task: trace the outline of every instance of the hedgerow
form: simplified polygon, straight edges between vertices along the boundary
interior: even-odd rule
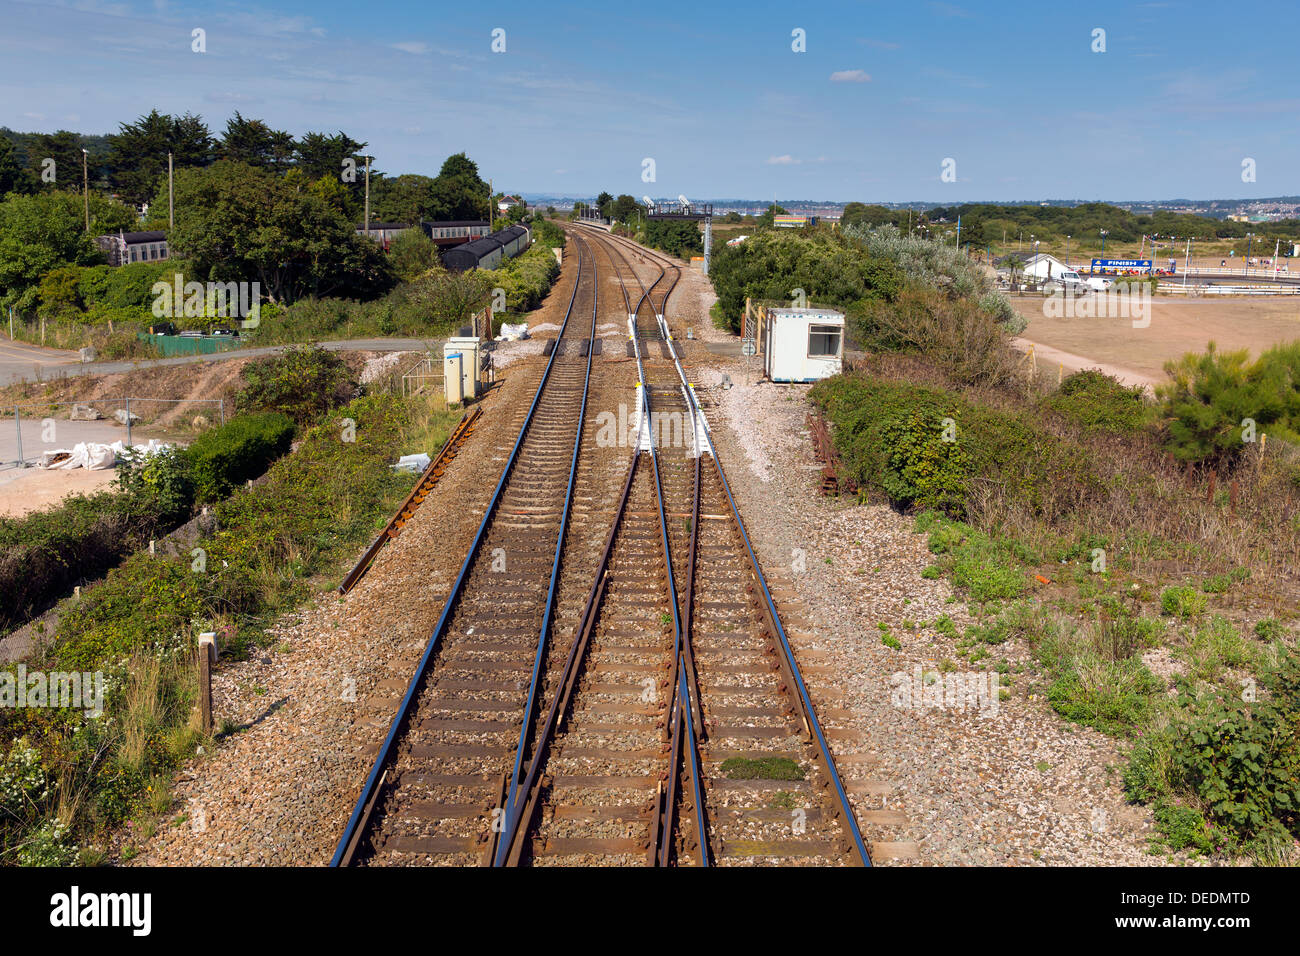
[[[236,416],[220,428],[210,430],[199,436],[185,451],[194,485],[195,500],[200,503],[208,503],[226,497],[235,486],[249,479],[260,476],[275,459],[288,452],[294,433],[294,422],[278,411]]]
[[[238,655],[260,637],[262,624],[280,609],[305,597],[310,577],[327,570],[373,532],[375,522],[410,485],[386,465],[400,452],[409,414],[398,398],[379,396],[356,399],[305,433],[301,453],[280,459],[271,468],[266,483],[238,492],[215,508],[218,529],[196,542],[205,560],[138,553],[121,564],[63,614],[49,643],[29,666],[58,670],[103,670],[108,684],[104,719],[86,720],[81,712],[51,708],[0,709],[0,734],[13,744],[0,764],[0,797],[22,802],[26,815],[0,814],[0,857],[17,863],[72,862],[87,838],[143,810],[156,813],[167,807],[167,776],[204,741],[194,722],[195,687],[193,657],[196,633],[209,629],[221,633],[223,653]],[[60,808],[74,808],[66,829],[53,829]],[[355,431],[341,427],[345,417],[355,421]]]

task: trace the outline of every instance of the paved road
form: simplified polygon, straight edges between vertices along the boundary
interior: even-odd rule
[[[287,345],[240,349],[226,352],[151,360],[81,363],[78,353],[44,348],[11,341],[0,335],[0,386],[26,381],[48,380],[53,377],[87,375],[100,375],[127,372],[135,369],[269,355],[285,350]],[[323,348],[330,350],[356,350],[381,352],[423,350],[442,339],[386,338],[319,342]]]
[[[58,374],[66,367],[80,365],[79,352],[51,349],[11,340],[5,335],[0,334],[0,385],[6,385],[17,381],[47,379]]]

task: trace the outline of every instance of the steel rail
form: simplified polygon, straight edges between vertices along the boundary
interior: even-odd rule
[[[495,514],[504,488],[511,474],[542,397],[560,349],[556,347],[552,350],[525,418],[476,533],[419,662],[355,804],[330,863],[331,867],[346,866],[351,862],[380,793],[380,785],[385,777],[394,746],[408,719],[420,685],[434,657],[482,541]],[[584,254],[580,244],[578,269],[565,317],[556,339],[557,346],[566,333],[582,277]]]
[[[499,840],[507,849],[506,865],[518,865],[522,853],[524,838],[538,805],[541,789],[541,772],[549,757],[550,744],[572,701],[577,685],[577,677],[588,648],[609,578],[609,566],[618,532],[625,514],[639,458],[635,453],[631,458],[614,520],[611,524],[588,598],[574,634],[574,638],[551,705],[541,725],[523,786],[524,797],[513,814],[507,815]]]
[[[665,496],[657,451],[658,446],[651,406],[651,401],[638,339],[634,334],[632,342],[643,397],[642,414],[647,427],[659,520],[674,628],[674,663],[669,724],[672,739],[668,793],[659,793],[660,804],[656,809],[659,823],[655,830],[658,845],[652,848],[652,857],[661,867],[671,863],[673,826],[678,778],[678,767],[684,746],[688,757],[688,774],[693,791],[699,862],[702,867],[710,865],[705,805],[703,797],[696,733],[702,724],[692,720],[692,713],[700,713],[699,702],[693,699],[694,680],[686,680],[688,660],[693,669],[693,660],[689,651],[689,638],[684,629],[671,549],[665,506]],[[635,308],[631,307],[625,284],[620,283],[633,327],[643,303],[654,304],[649,298],[650,292],[666,273],[664,268],[648,289],[620,250],[619,258],[632,273],[642,291]],[[604,252],[614,263],[607,246]]]
[[[365,573],[385,543],[398,535],[401,529],[400,520],[412,503],[419,505],[415,500],[422,490],[428,492],[441,474],[437,470],[446,464],[451,449],[465,439],[481,411],[481,406],[477,406],[466,412],[449,435],[442,448],[417,481],[411,492],[367,550],[343,579],[337,589],[340,595],[346,595]]]
[[[624,486],[586,604],[575,633],[551,706],[539,727],[531,758],[521,788],[509,788],[518,798],[507,805],[502,832],[498,835],[493,860],[494,865],[517,865],[522,857],[524,839],[540,801],[542,770],[548,760],[550,744],[572,701],[579,669],[588,649],[608,581],[609,565],[618,531],[623,519],[640,455],[639,451],[631,457]],[[654,467],[656,495],[674,618],[677,614],[676,590],[672,583],[672,562],[667,540],[667,527],[657,460],[652,449],[651,460]],[[632,309],[626,282],[620,279],[619,286],[627,309]],[[601,246],[613,266],[618,267],[607,247]],[[680,644],[680,627],[675,632],[675,652]],[[666,842],[663,848],[665,856],[671,849],[671,844]],[[637,304],[638,310],[645,297],[644,292]],[[674,653],[674,661],[680,660],[680,654]],[[662,837],[664,832],[662,828],[656,832]],[[651,858],[659,859],[656,851]]]
[[[586,366],[578,424],[575,434],[567,485],[538,642],[521,729],[507,790],[504,816],[508,819],[515,813],[519,783],[526,747],[531,734],[534,712],[537,705],[548,643],[548,634],[554,609],[559,574],[576,478],[583,427],[585,421],[597,325],[599,290],[599,277],[593,256],[591,270],[593,281],[591,329],[586,350]],[[498,841],[494,855],[494,865],[502,865],[509,850],[508,844]],[[551,359],[560,351],[558,337]]]
[[[833,756],[815,711],[813,704],[759,563],[720,461],[714,456],[713,461],[730,505],[735,525],[743,540],[751,569],[762,595],[766,616],[779,640],[787,673],[793,680],[807,727],[815,741],[823,771],[834,786],[837,798],[837,815],[841,817],[841,822],[852,838],[852,856],[859,865],[871,866],[870,856],[860,831],[856,816],[835,764]]]
[[[689,758],[687,772],[693,788],[699,865],[710,866],[710,859],[701,775],[699,771],[696,729],[692,714],[698,707],[691,699],[692,682],[687,679],[686,662],[689,637],[684,631],[665,508],[665,496],[657,450],[658,446],[651,400],[638,338],[633,335],[632,340],[643,398],[642,412],[648,433],[662,543],[665,558],[674,631],[674,661],[671,720],[673,742],[670,753],[669,787],[662,810],[663,824],[658,831],[662,839],[657,859],[660,866],[667,866],[671,860],[673,825],[678,772],[677,768],[684,749]],[[632,319],[639,313],[642,303],[648,301],[650,291],[620,252],[643,291]],[[661,268],[661,273],[651,288],[667,273]]]
[[[749,565],[763,598],[765,616],[778,639],[782,654],[782,669],[797,690],[797,702],[810,737],[815,741],[823,771],[835,788],[837,808],[836,813],[852,839],[851,856],[859,865],[871,866],[870,854],[862,837],[856,816],[842,782],[810,696],[741,516],[721,463],[716,454],[711,455],[730,506],[733,519],[744,543]],[[693,389],[687,387],[688,397],[707,435],[710,431]],[[680,276],[680,267],[668,262],[678,273],[666,291],[662,301],[666,310],[667,301]],[[681,374],[682,369],[673,349],[675,362]],[[659,258],[656,253],[650,252],[651,257]]]

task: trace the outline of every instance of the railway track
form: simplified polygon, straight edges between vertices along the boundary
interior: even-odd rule
[[[868,865],[871,861],[841,779],[708,433],[707,422],[677,356],[666,307],[682,272],[679,266],[635,245],[630,247],[656,264],[661,274],[647,286],[638,279],[643,292],[634,323],[639,353],[668,355],[667,361],[649,357],[642,363],[650,408],[696,432],[692,442],[659,441],[659,458],[666,475],[667,513],[673,517],[674,558],[686,571],[680,598],[686,638],[688,673],[700,711],[696,718],[712,855],[719,863],[772,862],[788,865],[845,862]]]
[[[651,255],[659,274],[647,285],[627,258],[627,243],[577,228],[570,233],[579,249],[578,277],[563,328],[473,546],[337,848],[334,864],[488,864],[711,865],[715,864],[871,862],[708,432],[708,425],[682,368],[663,312],[681,271]],[[598,542],[593,521],[567,526],[580,452],[591,454],[580,427],[590,384],[601,259],[621,291],[635,367],[638,431]],[[571,593],[586,572],[586,600],[553,614],[562,560]],[[590,334],[581,348],[569,328],[577,300],[592,299]],[[509,576],[491,570],[492,555],[511,555]]]
[[[561,330],[552,348],[540,383],[477,534],[336,849],[332,864],[440,862],[466,864],[490,860],[491,836],[504,809],[511,778],[519,775],[526,741],[536,709],[564,537],[570,513],[579,446],[591,373],[591,345],[595,337],[597,276],[585,242],[579,239],[578,275]],[[580,298],[591,300],[590,322],[574,309]]]

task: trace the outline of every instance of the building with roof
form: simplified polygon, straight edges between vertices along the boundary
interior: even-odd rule
[[[109,265],[120,266],[132,263],[160,261],[169,258],[169,250],[165,233],[161,231],[143,231],[141,232],[120,232],[115,235],[103,235],[94,237],[94,242],[106,255]]]

